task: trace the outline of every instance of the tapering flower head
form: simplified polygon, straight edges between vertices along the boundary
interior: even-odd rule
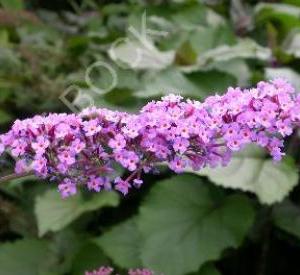
[[[275,161],[280,161],[284,155],[284,138],[291,135],[294,129],[300,126],[300,95],[296,94],[292,86],[283,79],[276,79],[270,82],[260,82],[253,89],[229,88],[225,94],[208,97],[203,103],[193,100],[183,100],[182,96],[170,95],[163,97],[161,101],[152,101],[142,108],[138,114],[132,114],[104,109],[88,108],[77,114],[50,114],[46,116],[36,116],[30,119],[16,121],[9,132],[0,136],[0,156],[5,150],[16,158],[16,173],[22,173],[28,170],[43,178],[57,179],[59,192],[65,197],[75,194],[77,189],[81,185],[94,192],[115,189],[126,195],[133,187],[140,187],[143,182],[141,178],[142,174],[154,171],[156,164],[165,163],[176,173],[184,172],[188,168],[198,170],[207,166],[214,167],[228,164],[233,153],[241,150],[248,144],[253,143],[265,148]],[[117,165],[121,166],[131,173],[127,178],[113,178],[114,170]]]

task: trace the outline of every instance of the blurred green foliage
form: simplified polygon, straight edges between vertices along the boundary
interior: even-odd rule
[[[209,0],[148,0],[109,1],[83,0],[79,1],[0,0],[0,127],[3,133],[16,118],[24,118],[38,113],[59,112],[71,112],[70,106],[80,109],[93,102],[97,106],[134,112],[147,102],[170,92],[201,100],[211,94],[223,92],[230,85],[249,87],[260,80],[280,76],[285,77],[300,90],[300,3],[296,0],[275,1]],[[298,274],[298,259],[300,255],[300,243],[299,136],[296,132],[287,142],[288,156],[282,165],[275,166],[258,148],[252,148],[235,158],[228,168],[212,170],[206,169],[195,175],[173,176],[162,166],[160,175],[146,175],[144,187],[125,198],[113,193],[97,195],[82,194],[64,201],[60,199],[52,184],[27,178],[0,186],[0,275],[78,275],[102,265],[114,265],[120,271],[132,267],[148,267],[170,275],[207,275]],[[11,172],[11,160],[7,159],[0,167],[1,175]]]

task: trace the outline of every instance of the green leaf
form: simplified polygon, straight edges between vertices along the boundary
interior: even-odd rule
[[[146,39],[141,40],[133,41],[128,38],[126,38],[110,48],[109,53],[111,59],[118,63],[122,67],[134,69],[154,69],[158,70],[163,69],[170,65],[173,61],[175,56],[175,51],[162,52],[157,49],[150,40]]]
[[[50,190],[42,195],[37,197],[35,207],[35,212],[37,219],[38,227],[39,231],[39,235],[42,236],[50,231],[55,232],[60,230],[75,220],[85,212],[93,211],[103,207],[113,206],[117,206],[119,202],[119,197],[116,193],[110,192],[102,192],[98,194],[93,195],[89,200],[84,200],[81,195],[74,196],[64,200],[60,197],[59,193],[55,190]]]
[[[11,121],[12,120],[12,116],[4,110],[0,110],[0,124],[3,124]]]
[[[262,60],[269,60],[271,56],[271,51],[269,48],[265,48],[261,46],[254,41],[250,39],[242,39],[237,44],[230,46],[232,45],[222,45],[216,48],[206,51],[203,55],[199,55],[198,66],[204,66],[209,63],[214,62],[227,61],[234,58],[252,58]]]
[[[172,15],[172,21],[182,28],[185,31],[193,30],[199,28],[199,25],[205,25],[207,22],[207,10],[205,6],[201,4],[193,4],[195,5],[190,5],[184,6],[176,13]]]
[[[193,48],[192,48],[190,43],[187,41],[185,41],[176,52],[176,59],[175,57],[176,64],[187,65],[193,64],[196,62],[197,56],[196,52],[194,52]]]
[[[186,72],[191,72],[201,70],[208,68],[216,68],[216,64],[238,59],[255,59],[265,61],[270,60],[271,56],[271,49],[267,48],[261,46],[254,41],[250,39],[240,39],[237,44],[231,45],[221,45],[215,48],[205,51],[198,56],[197,63],[193,65],[182,67],[182,70]]]
[[[286,201],[274,207],[273,215],[274,223],[277,227],[291,234],[300,239],[300,210],[299,206],[296,205],[289,201]]]
[[[232,59],[222,62],[217,62],[207,67],[210,68],[210,67],[219,71],[224,72],[233,76],[237,79],[237,85],[240,86],[248,86],[251,74],[251,72],[246,62],[242,58]]]
[[[221,275],[221,273],[213,266],[215,265],[209,264],[205,264],[201,269],[200,271],[192,275]]]
[[[279,38],[283,38],[290,32],[291,28],[300,27],[300,23],[299,19],[300,13],[300,8],[292,5],[276,3],[260,3],[255,7],[254,11],[256,22],[256,27],[261,28],[262,26],[271,22],[272,24],[276,25],[276,29],[281,37]]]
[[[49,262],[49,256],[51,257],[47,242],[39,240],[29,239],[21,240],[11,243],[4,243],[0,245],[0,273],[4,275],[15,275],[19,274],[26,275],[43,275],[50,274],[46,267]]]
[[[0,46],[3,47],[7,47],[9,43],[9,35],[8,31],[4,29],[0,29]]]
[[[219,167],[214,169],[206,168],[194,173],[199,175],[206,176],[215,184],[228,188],[239,189],[245,191],[249,191],[257,195],[261,203],[270,204],[282,201],[298,182],[298,177],[297,170],[293,163],[287,160],[285,160],[278,164],[274,164],[272,160],[266,159],[263,153],[257,150],[247,150],[242,153],[234,155],[232,159],[227,167]]]
[[[70,271],[75,264],[75,258],[77,254],[83,246],[87,243],[86,236],[81,233],[77,234],[71,230],[67,229],[68,230],[62,230],[51,236],[51,242],[49,246],[51,251],[54,255],[54,260],[53,265],[55,268],[56,274],[64,274]]]
[[[228,87],[235,84],[236,82],[235,78],[228,74],[214,70],[205,72],[196,72],[189,74],[184,74],[178,70],[174,69],[167,69],[158,73],[148,72],[143,79],[144,87],[142,90],[138,91],[136,95],[143,98],[157,97],[171,93],[178,93],[184,96],[188,96],[199,99],[203,99],[209,94],[216,92],[222,91]]]
[[[258,14],[264,10],[269,10],[273,12],[276,12],[288,14],[293,16],[298,17],[300,16],[300,8],[297,7],[293,5],[284,4],[276,3],[259,3],[255,8],[255,13]]]
[[[181,275],[191,272],[195,272],[206,262],[218,259],[226,248],[237,248],[242,242],[253,222],[254,218],[254,211],[249,201],[246,197],[237,195],[231,196],[227,196],[221,190],[206,184],[199,178],[191,175],[181,175],[158,183],[154,186],[146,200],[141,206],[138,218],[138,225],[144,241],[141,251],[143,265],[168,275]]]
[[[23,0],[0,0],[0,3],[3,8],[10,10],[20,10],[24,9],[24,5]]]
[[[283,49],[286,53],[294,55],[295,57],[300,58],[300,28],[294,28],[296,29],[292,29],[283,43],[282,47]]]
[[[100,237],[95,240],[95,241],[103,250],[114,262],[114,263],[123,268],[138,268],[143,266],[140,259],[140,248],[142,239],[138,230],[135,219],[131,219],[113,227],[111,230],[105,233]]]
[[[216,48],[219,46],[228,45],[233,45],[236,41],[234,34],[230,28],[226,25],[220,25],[216,26],[206,27],[201,27],[191,33],[190,37],[190,41],[192,45],[192,47],[196,50],[198,54],[202,54],[209,50]]]
[[[91,242],[86,242],[86,244],[82,246],[80,250],[76,254],[73,260],[72,267],[72,275],[80,275],[85,274],[85,271],[90,271],[95,270],[102,266],[108,265],[108,261],[107,257],[103,254],[102,250],[95,244]]]

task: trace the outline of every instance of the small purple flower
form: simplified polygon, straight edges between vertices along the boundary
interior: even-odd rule
[[[100,132],[102,129],[101,125],[99,125],[97,120],[95,119],[93,120],[83,122],[83,128],[86,134],[87,137],[92,136]]]
[[[36,142],[33,142],[31,146],[33,150],[34,150],[37,155],[43,155],[50,144],[49,140],[46,139],[42,136],[40,136],[38,137]]]
[[[123,127],[122,129],[122,133],[126,136],[130,138],[134,138],[138,136],[139,135],[138,126],[136,125],[131,125],[129,126]]]
[[[176,155],[172,161],[171,161],[169,165],[170,169],[171,169],[175,172],[178,173],[182,173],[186,167],[186,161],[182,158],[177,156]]]
[[[71,127],[67,124],[65,123],[62,123],[58,124],[55,128],[55,137],[58,138],[63,138],[68,135],[71,131]]]
[[[139,188],[140,188],[143,183],[143,180],[139,179],[134,179],[133,182],[134,187]]]
[[[276,126],[278,129],[278,131],[283,137],[291,135],[293,131],[293,129],[291,125],[291,121],[288,119],[284,119],[286,120],[280,120],[276,122]]]
[[[180,102],[183,98],[182,96],[173,94],[170,94],[161,98],[163,99],[161,100],[172,103],[176,103]]]
[[[0,144],[0,156],[4,153],[5,149],[5,147],[3,143],[1,141]]]
[[[66,178],[58,185],[58,189],[62,197],[62,198],[66,198],[70,196],[75,195],[77,192],[76,184],[71,180],[67,178]]]
[[[12,148],[11,152],[14,157],[18,157],[24,155],[26,147],[27,147],[27,145],[24,140],[15,140],[12,144]]]
[[[110,147],[116,150],[120,150],[124,148],[126,145],[126,141],[123,135],[119,134],[117,134],[112,140],[111,138],[108,144]]]
[[[44,175],[48,174],[47,173],[47,159],[46,159],[43,157],[38,157],[33,161],[31,166],[33,170],[39,174]]]
[[[262,147],[266,147],[269,142],[269,139],[267,135],[263,132],[259,132],[256,136],[256,140],[257,144],[261,146]]]
[[[286,154],[284,153],[283,153],[279,147],[273,147],[270,152],[271,156],[272,156],[274,161],[277,162],[281,161],[282,157]]]
[[[101,177],[91,176],[88,181],[87,183],[88,189],[93,191],[100,192],[103,185],[104,185],[104,181]]]
[[[15,173],[17,174],[21,174],[28,171],[29,169],[29,168],[25,160],[23,159],[19,160],[17,160],[15,166]]]
[[[228,148],[232,150],[232,151],[236,151],[240,150],[240,149],[242,145],[241,139],[237,138],[232,138],[234,139],[229,140],[227,143]]]
[[[177,135],[182,137],[185,138],[189,138],[190,136],[189,131],[190,133],[188,125],[185,125],[185,123],[179,123],[181,124],[177,125],[176,132]]]
[[[64,150],[66,151],[64,151],[60,153],[59,152],[58,158],[62,163],[69,166],[75,163],[75,161],[76,161],[74,156],[72,155],[70,151]]]
[[[112,275],[114,271],[114,269],[110,267],[100,267],[99,269],[89,272],[85,272],[85,275]],[[148,269],[131,269],[128,271],[128,275],[154,275],[153,271],[152,271]]]
[[[84,142],[77,138],[77,139],[73,141],[71,146],[72,146],[73,151],[77,154],[79,154],[86,146]]]
[[[179,154],[183,154],[187,149],[189,145],[189,141],[187,139],[178,137],[174,141],[173,147],[175,151],[181,153]]]
[[[127,181],[125,181],[118,177],[119,178],[116,178],[114,182],[115,182],[115,188],[116,190],[121,192],[123,195],[127,195],[131,186]]]

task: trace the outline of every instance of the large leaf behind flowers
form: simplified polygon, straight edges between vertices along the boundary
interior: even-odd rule
[[[101,235],[100,237],[95,239],[96,244],[100,246],[106,254],[112,259],[114,263],[123,268],[138,268],[143,266],[140,259],[140,252],[142,241],[141,237],[136,224],[136,219],[133,218],[115,226],[110,230]]]
[[[56,190],[50,190],[40,196],[38,196],[36,200],[35,211],[37,219],[39,234],[41,236],[50,231],[55,232],[60,230],[72,222],[85,212],[93,211],[103,207],[113,206],[117,206],[119,202],[119,198],[117,194],[112,192],[102,192],[93,196],[88,200],[84,200],[82,196],[78,193],[77,195],[64,200]]]
[[[48,246],[47,242],[40,240],[30,239],[26,239],[9,243],[9,242],[0,245],[0,274],[7,275],[15,275],[19,274],[26,275],[48,275],[52,274],[49,269],[51,264],[52,256]]]
[[[141,207],[138,219],[138,225],[144,241],[142,245],[141,254],[142,261],[144,265],[167,275],[182,275],[191,272],[196,272],[205,262],[218,259],[225,248],[236,247],[240,245],[253,222],[254,218],[254,211],[249,201],[246,197],[238,195],[226,196],[223,191],[203,182],[199,177],[188,175],[174,177],[156,184],[151,191],[148,197]]]
[[[282,203],[274,207],[273,215],[274,223],[278,228],[291,234],[300,239],[300,207],[296,204],[288,200],[287,200]]]
[[[264,153],[259,148],[249,147],[248,149],[241,153],[235,155],[228,166],[211,169],[212,168],[206,168],[201,170],[196,174],[207,176],[215,184],[227,188],[240,189],[244,191],[249,191],[257,195],[261,203],[270,204],[282,201],[298,182],[298,174],[293,162],[288,159],[284,159],[281,163],[276,164],[271,160],[266,158]]]

